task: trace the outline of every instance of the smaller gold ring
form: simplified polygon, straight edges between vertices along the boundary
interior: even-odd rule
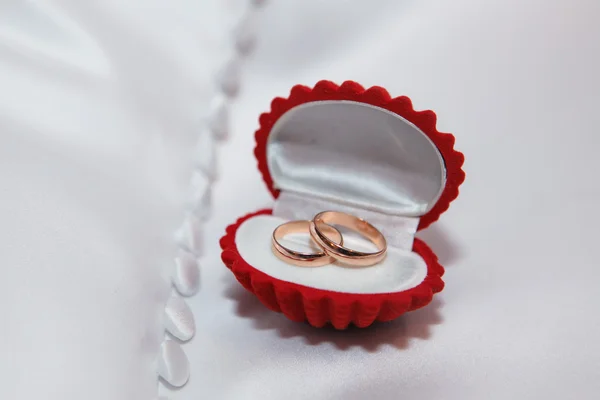
[[[274,255],[284,262],[298,266],[318,267],[332,263],[335,260],[323,251],[315,253],[305,253],[296,251],[288,248],[280,244],[278,241],[288,234],[295,233],[309,232],[310,221],[303,220],[291,221],[278,226],[273,232],[272,239],[272,250]],[[343,244],[342,234],[334,227],[327,225],[323,225],[322,228],[336,243]]]
[[[311,222],[309,228],[311,236],[316,243],[324,250],[326,254],[343,263],[354,266],[370,266],[378,263],[385,258],[387,250],[387,243],[383,234],[376,228],[365,220],[352,215],[341,212],[333,211],[325,211],[317,214]],[[359,233],[373,243],[378,250],[372,253],[359,251],[347,248],[340,243],[336,243],[327,233],[323,227],[338,225],[343,226]]]

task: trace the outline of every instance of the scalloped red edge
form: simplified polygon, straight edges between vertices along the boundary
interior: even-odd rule
[[[409,98],[405,96],[392,98],[384,88],[375,86],[365,90],[360,84],[349,80],[338,86],[332,81],[320,81],[312,88],[301,85],[293,86],[288,99],[277,97],[272,101],[270,112],[264,113],[259,118],[260,128],[255,132],[256,145],[254,153],[258,162],[258,167],[269,190],[276,199],[280,192],[274,188],[273,181],[268,168],[266,155],[268,137],[273,126],[280,117],[292,108],[304,103],[327,100],[342,100],[360,102],[383,108],[399,115],[412,123],[424,132],[437,146],[445,162],[447,173],[446,185],[440,197],[434,207],[420,219],[419,229],[424,229],[438,219],[440,215],[448,209],[450,204],[459,194],[459,187],[465,179],[465,174],[462,168],[464,161],[464,155],[454,149],[455,138],[452,134],[439,132],[436,127],[437,116],[432,110],[415,111]]]
[[[268,308],[277,312],[281,312],[289,319],[295,321],[306,321],[314,327],[322,327],[329,323],[337,329],[344,329],[353,324],[358,327],[366,327],[377,321],[390,321],[405,313],[422,307],[430,303],[434,294],[440,292],[444,286],[442,279],[445,270],[439,263],[437,257],[423,241],[416,238],[412,249],[425,260],[428,269],[426,277],[418,286],[402,292],[375,294],[352,294],[315,289],[271,277],[248,264],[241,256],[235,242],[236,233],[243,222],[258,215],[272,214],[272,210],[266,209],[242,217],[226,228],[226,233],[220,240],[223,262],[233,273],[242,286],[254,294]]]

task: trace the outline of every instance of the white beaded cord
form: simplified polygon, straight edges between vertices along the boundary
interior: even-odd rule
[[[200,133],[195,154],[195,168],[190,181],[190,191],[184,220],[176,235],[178,249],[174,259],[174,264],[171,277],[174,290],[165,307],[164,318],[164,327],[166,332],[176,340],[169,339],[167,335],[161,346],[157,361],[157,374],[164,382],[174,387],[182,387],[188,382],[190,373],[189,361],[179,341],[186,342],[193,338],[196,329],[193,314],[186,302],[181,296],[188,297],[197,293],[200,286],[200,277],[198,259],[202,254],[203,249],[202,236],[202,224],[210,215],[212,185],[217,176],[216,142],[226,140],[229,135],[229,109],[231,103],[240,90],[241,68],[244,57],[248,55],[255,46],[257,9],[265,2],[261,0],[249,0],[249,5],[233,32],[233,55],[224,65],[216,77],[218,92],[212,100],[208,117],[204,128]]]

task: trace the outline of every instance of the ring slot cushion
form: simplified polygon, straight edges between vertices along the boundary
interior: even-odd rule
[[[404,313],[427,305],[435,294],[443,289],[443,269],[434,253],[424,242],[414,237],[416,232],[434,222],[458,195],[458,188],[464,180],[463,155],[454,149],[454,136],[436,131],[436,115],[431,111],[415,111],[408,97],[391,98],[385,89],[378,87],[366,89],[354,82],[345,82],[340,86],[328,81],[320,81],[312,88],[299,85],[292,88],[289,98],[274,98],[270,112],[260,115],[255,153],[262,176],[275,201],[273,208],[246,215],[228,227],[221,243],[223,261],[243,286],[259,298],[265,306],[295,321],[307,321],[316,328],[329,324],[343,330],[351,324],[364,328],[376,321],[390,321]],[[388,256],[375,266],[359,268],[335,264],[314,268],[292,266],[278,259],[271,253],[270,240],[273,229],[280,224],[295,219],[310,219],[317,213],[328,209],[347,212],[367,220],[381,231],[388,241]]]

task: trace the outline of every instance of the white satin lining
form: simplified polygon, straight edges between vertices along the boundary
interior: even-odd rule
[[[270,133],[267,153],[269,168],[276,187],[283,191],[314,196],[391,215],[422,216],[433,207],[445,185],[446,173],[443,158],[431,140],[412,124],[397,115],[380,108],[360,103],[345,101],[324,101],[304,104],[289,111],[278,120]]]
[[[244,222],[237,231],[235,241],[241,257],[252,266],[268,275],[278,279],[318,289],[349,293],[367,294],[397,292],[403,291],[415,287],[425,279],[427,272],[427,267],[425,262],[418,254],[411,251],[389,246],[386,258],[376,265],[363,268],[359,267],[347,267],[342,264],[336,263],[314,268],[293,266],[282,261],[273,255],[270,240],[273,230],[288,219],[273,215],[258,215]],[[285,246],[303,251],[310,249],[308,231],[303,235],[295,235],[281,241]],[[345,236],[345,244],[352,248],[363,250],[369,247],[365,239]]]

